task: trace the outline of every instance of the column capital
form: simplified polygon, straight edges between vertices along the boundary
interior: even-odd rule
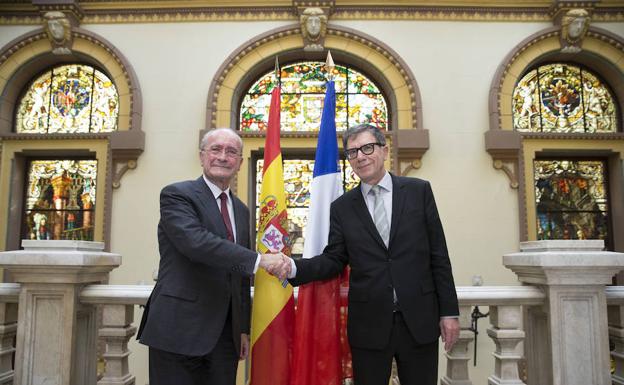
[[[102,251],[105,245],[101,242],[96,242],[65,240],[22,240],[23,250],[19,250],[0,252],[0,267],[7,269],[17,283],[83,283],[100,282],[108,278],[108,273],[121,264],[121,255]]]
[[[611,283],[612,277],[624,268],[624,253],[604,251],[604,244],[602,240],[547,240],[539,241],[521,242],[520,247],[520,252],[503,255],[503,264],[517,274],[519,280],[524,283],[543,285],[606,285]]]

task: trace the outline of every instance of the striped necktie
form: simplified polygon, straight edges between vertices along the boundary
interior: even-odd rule
[[[390,227],[388,222],[388,218],[383,200],[381,196],[381,191],[382,187],[378,185],[374,185],[370,191],[374,197],[373,216],[373,220],[378,231],[380,235],[386,246],[388,246],[390,230]]]

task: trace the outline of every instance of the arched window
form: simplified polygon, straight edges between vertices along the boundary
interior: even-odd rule
[[[55,67],[39,76],[29,85],[20,101],[17,110],[16,123],[15,128],[17,133],[96,133],[116,131],[119,108],[118,92],[112,81],[102,72],[88,65],[80,64],[69,64]]]
[[[530,71],[520,79],[513,91],[513,125],[515,130],[526,132],[587,133],[593,133],[616,132],[618,126],[616,104],[611,92],[603,82],[593,73],[576,65],[563,63],[554,63],[542,65]]]
[[[239,118],[239,129],[243,132],[266,131],[272,89],[281,84],[281,132],[319,131],[327,77],[324,61],[301,61],[282,66],[277,80],[273,70],[258,77],[244,95],[240,105]],[[383,130],[387,130],[390,125],[386,100],[379,88],[369,77],[347,65],[336,65],[333,71],[336,93],[336,130],[341,131],[358,124],[366,123],[375,125]],[[304,235],[303,230],[307,222],[309,206],[309,188],[312,178],[314,161],[311,152],[306,155],[285,152],[283,162],[287,204],[287,212],[290,225],[289,232],[292,237],[292,256],[300,256],[303,252]],[[346,160],[339,160],[343,178],[343,187],[346,192],[359,184],[359,180]],[[259,206],[258,202],[262,179],[261,174],[263,160],[258,158],[254,162],[256,211]]]
[[[255,81],[244,96],[240,107],[239,126],[240,131],[262,131],[266,129],[272,89],[281,83],[281,130],[293,132],[300,131],[319,131],[327,75],[324,62],[306,61],[287,65],[281,68],[279,79],[276,79],[274,71],[268,72]],[[351,126],[363,123],[373,124],[386,131],[388,125],[388,114],[387,103],[379,88],[364,74],[348,66],[337,64],[333,71],[336,91],[336,130],[342,131]]]

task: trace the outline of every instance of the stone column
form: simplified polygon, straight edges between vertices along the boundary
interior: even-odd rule
[[[459,319],[461,330],[457,342],[450,351],[443,353],[447,360],[446,374],[440,380],[440,385],[473,385],[469,377],[468,363],[471,358],[470,346],[474,341],[474,333],[470,330],[471,322],[471,306],[460,306],[460,315]]]
[[[100,283],[106,280],[110,271],[122,264],[120,255],[103,252],[104,244],[99,242],[55,240],[45,241],[25,240],[21,243],[25,250],[0,252],[0,266],[7,270],[14,281],[21,284],[19,303],[14,385],[48,384],[63,385],[96,384],[96,331],[95,308],[89,305],[82,305],[79,301],[80,290],[87,284]]]
[[[613,276],[624,268],[624,254],[603,251],[603,240],[581,240],[575,241],[551,240],[546,241],[523,242],[520,246],[521,252],[508,254],[503,257],[504,265],[515,272],[522,283],[540,286],[547,296],[544,311],[546,315],[546,334],[548,341],[543,341],[541,345],[551,347],[544,353],[549,356],[551,364],[549,375],[551,385],[611,385],[605,285],[611,284]],[[547,358],[541,362],[550,362]],[[529,371],[537,369],[529,367]]]
[[[17,310],[18,308],[16,303],[0,303],[0,385],[12,385],[13,383],[14,372],[13,367],[13,354],[15,353],[14,340],[17,328]]]
[[[491,327],[487,329],[487,333],[495,343],[496,349],[494,353],[495,363],[495,373],[488,378],[488,385],[524,385],[519,375],[518,364],[522,357],[518,352],[517,346],[524,340],[525,332],[521,330],[522,314],[520,305],[514,305],[510,306],[490,306],[490,312]]]
[[[614,349],[611,353],[614,363],[614,372],[612,378],[613,385],[624,385],[624,310],[623,306],[618,305],[608,306],[609,337],[614,344]]]
[[[107,304],[103,306],[103,318],[102,327],[99,331],[99,335],[106,343],[106,352],[103,354],[106,361],[106,367],[102,378],[98,381],[97,385],[131,385],[135,384],[135,377],[130,374],[128,361],[130,353],[128,349],[128,342],[136,332],[137,328],[132,325],[134,317],[134,305],[122,305]]]

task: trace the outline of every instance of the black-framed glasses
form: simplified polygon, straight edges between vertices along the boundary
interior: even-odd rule
[[[372,142],[374,143],[369,143],[364,145],[357,148],[346,149],[344,152],[346,158],[350,160],[356,158],[358,153],[358,151],[360,151],[365,155],[370,155],[374,152],[375,148],[375,145],[382,147],[386,145],[378,142]]]

